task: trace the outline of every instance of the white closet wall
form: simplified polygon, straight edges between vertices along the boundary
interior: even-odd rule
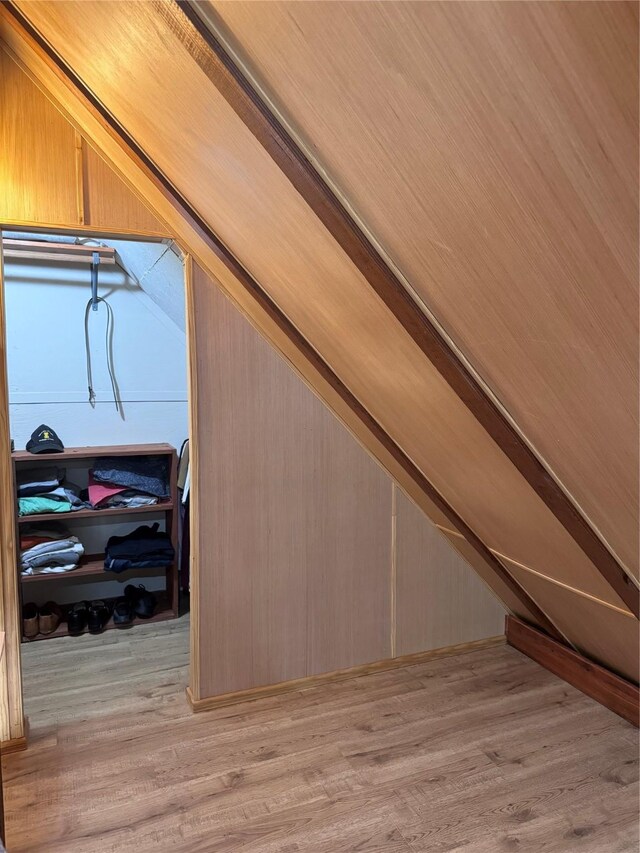
[[[104,241],[115,247],[132,277],[116,267],[104,266],[99,273],[99,295],[107,299],[114,310],[113,359],[125,417],[116,412],[105,356],[106,311],[103,305],[90,318],[93,383],[97,398],[95,409],[88,402],[83,312],[90,295],[90,270],[81,265],[7,259],[4,271],[6,304],[11,432],[17,449],[23,449],[32,431],[43,421],[55,429],[66,446],[142,443],[166,441],[179,448],[187,433],[186,347],[184,325],[184,283],[182,262],[165,244]]]

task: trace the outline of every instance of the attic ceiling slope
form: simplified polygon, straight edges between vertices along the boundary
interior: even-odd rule
[[[238,305],[308,384],[350,430],[369,450],[433,521],[454,524],[459,536],[452,544],[511,611],[540,626],[556,638],[562,636],[537,605],[504,568],[499,561],[461,521],[420,473],[363,410],[294,330],[290,329],[265,297],[261,297],[247,273],[226,255],[212,234],[204,250],[198,223],[191,224],[187,210],[176,196],[176,209],[168,205],[160,186],[156,187],[141,170],[122,130],[110,135],[102,109],[93,114],[88,101],[82,101],[80,93],[43,51],[11,15],[0,10],[0,54],[9,64],[12,74],[1,77],[4,85],[10,76],[10,95],[16,102],[32,91],[36,80],[42,94],[37,107],[59,123],[70,122],[91,142],[82,146],[88,153],[95,147],[105,159],[103,167],[97,174],[104,179],[101,186],[107,202],[104,208],[110,218],[116,208],[121,222],[123,212],[131,213],[130,206],[117,207],[125,186],[119,175],[127,173],[126,183],[133,185],[154,214],[168,216],[169,228],[202,262],[229,297],[228,285],[242,278],[255,300]],[[35,134],[22,141],[37,144],[37,157],[49,165],[36,184],[26,182],[31,191],[27,194],[35,204],[28,224],[51,220],[50,200],[55,194],[51,168],[56,166],[56,157],[65,151],[52,151],[41,136]],[[6,200],[9,206],[5,212],[5,221],[14,222],[24,216],[20,193],[10,193]],[[3,159],[9,174],[13,174],[18,148],[2,148]],[[69,210],[56,227],[68,229],[78,212],[72,199]],[[283,325],[289,337],[273,336],[274,326],[264,324],[269,316],[275,325]],[[7,132],[18,132],[23,123],[18,120],[4,123]],[[7,85],[0,87],[0,99],[8,94]],[[73,134],[69,133],[69,148],[73,143]],[[140,218],[136,209],[136,228]],[[88,158],[88,167],[95,160]]]
[[[164,188],[205,233],[221,236],[229,265],[240,262],[257,278],[244,282],[272,313],[286,319],[297,346],[323,354],[326,364],[365,412],[404,452],[404,458],[423,473],[482,541],[508,558],[562,583],[569,596],[588,595],[597,609],[607,605],[629,612],[540,498],[435,369],[397,318],[386,306],[219,93],[192,54],[207,55],[196,32],[183,22],[175,33],[176,7],[156,3],[109,4],[85,2],[19,4],[80,78],[81,91],[101,106],[102,117],[130,139],[136,158],[142,153],[159,181],[168,176]],[[572,612],[562,613],[563,631],[570,637]],[[82,35],[90,25],[97,36],[89,46]],[[122,55],[133,57],[122,75]],[[609,643],[606,626],[600,626],[603,644]]]
[[[617,554],[638,575],[638,3],[331,3],[306,3],[216,2],[195,4],[212,31],[222,35],[273,105],[379,244],[509,412],[520,429]]]

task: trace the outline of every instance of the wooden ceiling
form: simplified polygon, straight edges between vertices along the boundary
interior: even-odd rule
[[[628,569],[635,568],[637,527],[636,359],[637,100],[633,13],[625,4],[329,4],[275,4],[220,4],[206,17],[213,28],[222,20],[272,102],[278,105],[381,248],[383,262],[398,267],[412,289],[451,337],[452,350],[506,410],[503,417],[550,469]],[[476,538],[562,634],[586,652],[631,677],[637,677],[637,648],[618,639],[638,631],[624,590],[619,594],[566,527],[543,489],[536,489],[513,461],[512,447],[499,445],[370,282],[368,276],[262,144],[249,116],[232,107],[219,79],[212,47],[174,3],[18,2],[15,3],[113,123],[122,126],[171,189],[216,234],[289,323],[454,513],[436,519],[450,537]]]

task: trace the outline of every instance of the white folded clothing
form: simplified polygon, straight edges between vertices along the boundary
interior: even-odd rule
[[[70,546],[70,547],[27,556],[22,555],[21,562],[23,568],[33,568],[50,565],[53,566],[77,565],[84,552],[84,546],[77,542]]]
[[[78,537],[74,536],[69,536],[64,539],[52,540],[35,545],[28,549],[22,551],[21,556],[22,562],[27,561],[36,556],[47,553],[61,551],[71,548],[79,543]]]
[[[77,567],[78,563],[59,565],[51,565],[23,568],[21,574],[25,576],[54,573],[62,573],[71,571]]]

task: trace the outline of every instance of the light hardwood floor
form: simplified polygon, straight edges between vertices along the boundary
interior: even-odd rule
[[[30,749],[4,758],[9,852],[105,853],[109,851],[243,851],[247,853],[342,853],[346,851],[379,851],[383,853],[499,853],[503,851],[617,853],[637,853],[637,731],[510,648],[500,647],[192,716],[186,701],[188,622],[185,618],[122,633],[113,631],[100,637],[66,638],[34,644],[24,650],[26,705],[31,724]]]

